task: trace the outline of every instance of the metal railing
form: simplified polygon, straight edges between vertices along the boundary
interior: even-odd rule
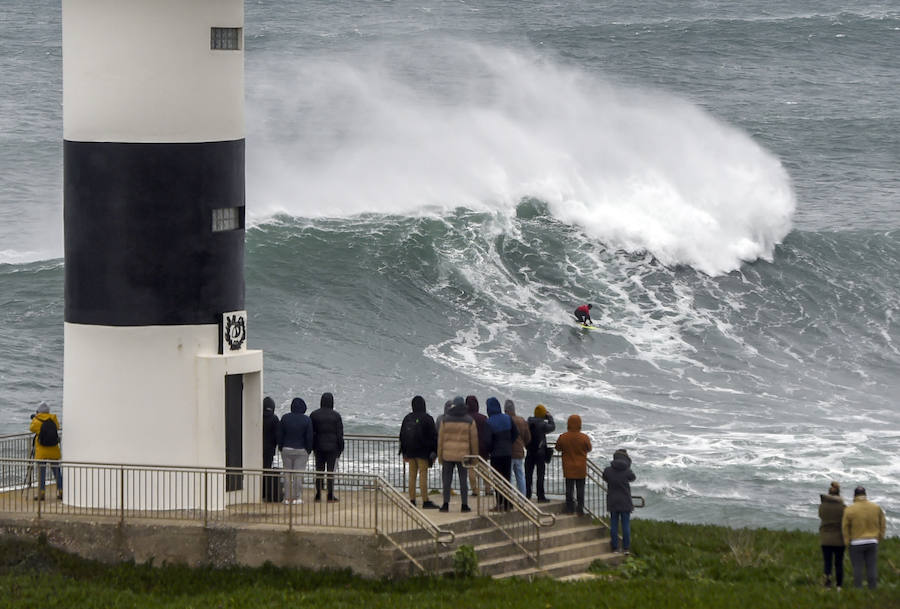
[[[193,521],[207,526],[211,523],[238,524],[257,524],[321,530],[326,528],[369,530],[384,537],[420,570],[426,570],[419,557],[431,555],[436,559],[440,546],[453,542],[455,534],[439,527],[413,506],[387,481],[378,475],[341,472],[323,474],[334,483],[336,502],[314,501],[316,472],[307,470],[284,472],[280,470],[172,467],[166,466],[54,462],[1,458],[0,478],[18,483],[6,485],[0,492],[0,512],[31,514],[39,519],[50,516],[109,518],[123,524],[130,521],[163,520]],[[264,484],[285,485],[292,497],[292,485],[299,484],[300,502],[263,501]],[[46,484],[43,494],[39,488],[39,469],[46,466]],[[59,467],[63,484],[60,491],[50,466]]]
[[[477,513],[486,518],[513,544],[539,567],[541,566],[541,528],[554,525],[556,518],[553,514],[545,513],[527,499],[488,463],[478,455],[466,455],[463,461],[464,466],[474,472],[481,488],[491,487],[494,492],[499,494],[498,500],[485,502],[479,493],[477,500]],[[493,508],[485,509],[485,503],[494,503]]]

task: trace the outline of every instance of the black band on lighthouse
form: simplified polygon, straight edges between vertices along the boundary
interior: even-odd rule
[[[156,325],[213,324],[220,313],[244,309],[244,139],[231,141],[196,143],[126,143],[64,142],[65,320],[71,323],[123,326]],[[214,231],[213,210],[236,208],[239,220],[235,229]]]

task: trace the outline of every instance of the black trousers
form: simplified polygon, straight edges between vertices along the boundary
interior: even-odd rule
[[[315,466],[317,471],[321,472],[325,471],[334,472],[339,453],[324,453],[317,451],[315,454]],[[330,499],[334,497],[334,480],[333,476],[327,476],[327,498]],[[321,490],[323,486],[323,476],[317,473],[315,484],[316,492],[316,496],[320,496]]]
[[[542,500],[546,499],[545,492],[545,477],[546,463],[543,451],[539,450],[527,453],[524,464],[526,481],[526,498],[531,499],[533,486],[532,482],[535,469],[537,469],[536,491],[537,499]]]
[[[836,586],[841,587],[843,580],[843,565],[845,546],[831,546],[821,545],[824,563],[824,575],[830,579],[832,571],[832,564],[834,569],[835,579]]]
[[[499,473],[505,480],[509,480],[510,478],[512,467],[512,460],[511,456],[500,456],[496,457],[492,456],[490,460],[491,467]],[[500,492],[495,490],[496,501],[499,507],[508,508],[509,506],[509,502]]]
[[[565,478],[565,500],[566,506],[565,511],[568,513],[576,512],[583,515],[584,508],[585,486],[585,478],[571,479],[573,478]]]

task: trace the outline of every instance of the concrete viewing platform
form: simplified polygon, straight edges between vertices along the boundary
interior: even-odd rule
[[[436,509],[420,510],[435,526],[452,534],[453,542],[439,545],[423,533],[421,526],[379,503],[373,490],[336,489],[337,502],[314,501],[314,490],[306,487],[302,493],[303,504],[253,502],[230,505],[224,510],[204,514],[199,510],[100,510],[69,505],[56,499],[55,485],[47,485],[45,501],[34,501],[35,488],[0,491],[0,534],[26,536],[45,535],[52,545],[82,556],[107,562],[127,561],[222,566],[236,565],[259,566],[267,562],[281,566],[313,569],[346,567],[361,575],[375,578],[419,573],[412,559],[436,572],[452,570],[453,554],[461,544],[475,548],[483,573],[494,576],[570,576],[584,572],[593,560],[619,560],[618,555],[610,553],[607,529],[588,518],[562,514],[563,502],[555,499],[540,508],[556,515],[557,522],[536,538],[527,530],[531,524],[517,521],[515,514],[490,512],[495,503],[494,496],[469,496],[470,512],[462,512],[459,494],[453,494],[447,513]],[[523,553],[522,548],[537,550],[541,565]],[[439,506],[439,493],[430,497]]]

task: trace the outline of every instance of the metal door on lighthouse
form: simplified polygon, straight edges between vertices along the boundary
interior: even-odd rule
[[[243,374],[225,375],[225,465],[229,468],[241,468],[243,464],[242,428],[243,414]],[[243,477],[239,473],[226,475],[226,491],[242,490],[243,486]]]

